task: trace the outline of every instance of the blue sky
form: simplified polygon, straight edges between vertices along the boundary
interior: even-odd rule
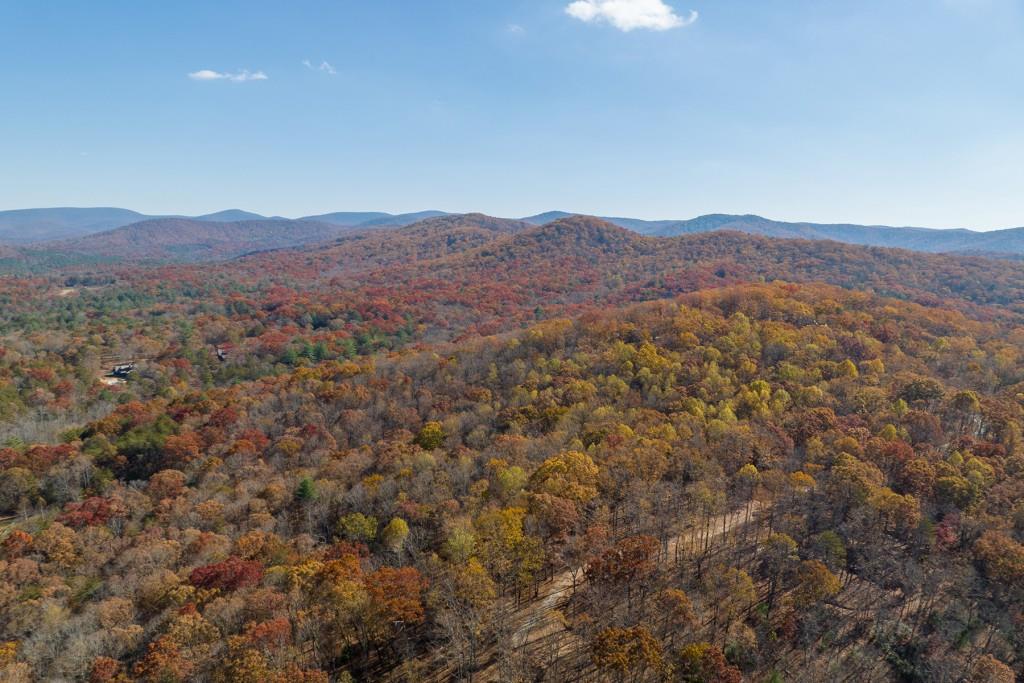
[[[117,205],[147,212],[205,212],[231,207],[291,216],[338,210],[409,211],[430,208],[518,216],[554,209],[649,218],[683,218],[710,212],[757,213],[774,218],[984,228],[1024,225],[1024,3],[1014,0],[576,0],[392,0],[140,1],[0,0],[0,207]]]

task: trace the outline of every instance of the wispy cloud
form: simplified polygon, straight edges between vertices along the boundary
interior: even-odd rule
[[[302,64],[308,69],[314,71],[319,71],[331,75],[335,75],[337,72],[335,68],[328,62],[324,60],[318,65],[314,65],[309,59],[303,60]]]
[[[688,26],[697,21],[698,12],[691,10],[687,16],[681,16],[669,5],[662,0],[575,0],[565,7],[565,13],[586,23],[606,22],[618,29],[626,32],[638,29],[661,31]]]
[[[262,71],[257,71],[241,70],[234,73],[220,72],[207,69],[203,69],[188,74],[189,79],[200,81],[211,81],[224,80],[234,82],[242,82],[267,80],[268,76]]]
[[[506,32],[512,35],[521,35],[525,33],[525,28],[521,25],[513,23],[506,26]]]

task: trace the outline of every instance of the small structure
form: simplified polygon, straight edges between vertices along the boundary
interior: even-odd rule
[[[107,376],[122,379],[127,378],[136,368],[135,362],[129,362],[120,364],[114,365],[112,369]]]
[[[227,351],[219,345],[216,349],[216,354],[219,360],[223,362],[227,360]]]

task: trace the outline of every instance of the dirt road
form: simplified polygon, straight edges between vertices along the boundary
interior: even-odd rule
[[[518,651],[546,638],[559,638],[565,636],[566,648],[571,644],[572,634],[568,631],[559,611],[570,598],[573,591],[573,572],[566,570],[545,581],[539,588],[537,597],[521,607],[511,615],[514,629],[511,639],[511,646]],[[667,551],[660,560],[664,564],[672,562],[681,543],[684,547],[692,546],[702,539],[711,543],[742,525],[748,518],[752,519],[762,506],[756,500],[748,509],[742,509],[712,518],[706,537],[703,529],[689,529],[671,538],[667,544]],[[496,665],[492,664],[474,677],[474,681],[499,681]],[[577,587],[585,581],[583,571],[581,567],[576,571]]]

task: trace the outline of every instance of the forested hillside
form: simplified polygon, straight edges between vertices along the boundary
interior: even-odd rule
[[[0,244],[35,246],[16,255],[34,262],[54,253],[105,253],[113,260],[146,259],[172,261],[189,261],[225,258],[260,249],[289,247],[318,241],[326,237],[309,231],[310,224],[326,224],[352,231],[402,227],[444,216],[459,220],[461,215],[432,210],[400,214],[368,211],[346,211],[307,216],[294,220],[262,215],[234,208],[198,216],[150,216],[120,208],[52,208],[0,211]],[[1024,253],[1024,228],[1008,228],[988,231],[780,221],[753,215],[708,214],[685,220],[648,220],[626,217],[601,217],[604,222],[644,235],[664,237],[722,232],[736,232],[772,238],[822,240],[858,245],[906,249],[923,252],[988,255],[1004,258],[1020,258]],[[206,240],[197,223],[246,223],[248,231],[206,225],[211,236],[226,232],[238,243],[256,243],[234,250],[213,245],[224,241],[223,237]],[[550,211],[520,219],[492,219],[538,226],[577,215],[562,211]],[[280,228],[290,223],[298,234],[296,239],[285,239]],[[260,236],[255,233],[256,223],[269,222]],[[265,230],[276,222],[277,232]],[[14,258],[0,252],[0,258]]]
[[[471,214],[431,218],[404,228],[355,230],[316,244],[213,263],[79,265],[0,279],[0,677],[5,680],[172,681],[1012,681],[1022,672],[1024,601],[1024,263],[725,233],[646,238],[597,219],[569,217],[541,226]]]

